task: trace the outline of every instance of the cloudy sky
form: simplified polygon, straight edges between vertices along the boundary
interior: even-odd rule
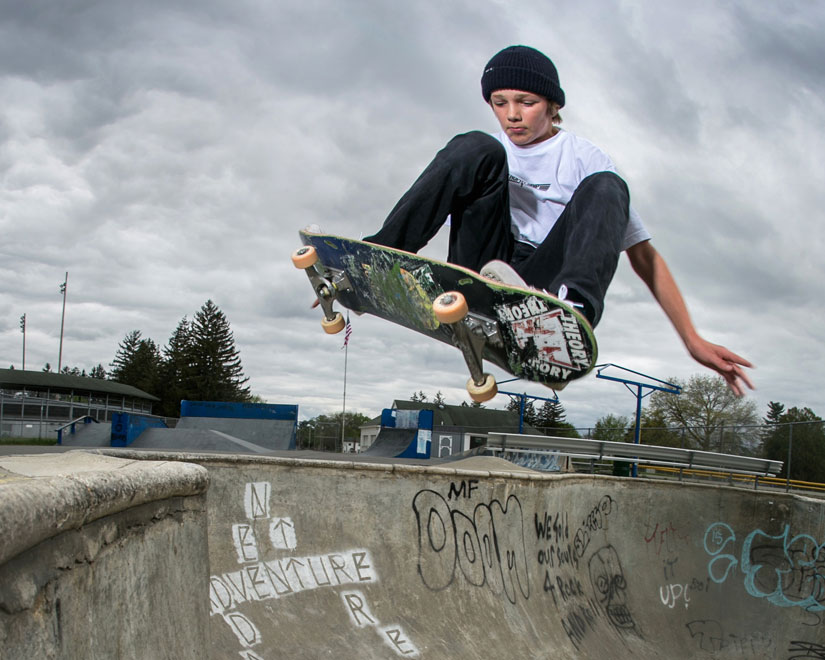
[[[752,360],[759,414],[771,399],[825,413],[825,325],[823,321],[825,177],[825,4],[808,2],[662,2],[587,0],[523,3],[492,0],[391,1],[387,0],[142,0],[0,1],[0,366],[21,368],[20,315],[27,315],[27,369],[57,366],[62,300],[58,286],[69,272],[62,364],[87,369],[111,362],[122,338],[134,328],[163,346],[180,320],[211,299],[227,314],[253,391],[271,403],[299,403],[302,418],[342,409],[344,356],[340,338],[323,335],[306,278],[289,261],[300,228],[314,222],[330,232],[357,237],[371,233],[437,150],[457,132],[496,129],[494,116],[481,100],[479,78],[486,60],[507,44],[529,44],[547,53],[557,65],[567,97],[563,126],[605,148],[631,186],[632,199],[679,282],[700,332]],[[348,361],[347,408],[371,415],[414,392],[443,393],[449,403],[465,402],[465,368],[459,351],[370,317],[354,317]],[[601,360],[665,379],[701,373],[624,258],[608,296],[605,317],[598,329]],[[586,427],[605,414],[633,415],[636,398],[621,385],[590,377],[559,394],[570,421]],[[552,393],[534,384],[510,383],[506,387],[542,396]],[[440,258],[447,251],[441,234],[423,252]]]

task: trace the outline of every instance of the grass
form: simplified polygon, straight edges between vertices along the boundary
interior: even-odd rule
[[[4,437],[0,437],[0,445],[43,445],[47,446],[56,445],[56,439],[44,438],[26,438]]]

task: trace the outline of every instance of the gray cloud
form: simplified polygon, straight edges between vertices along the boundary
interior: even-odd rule
[[[300,227],[314,222],[335,233],[356,236],[374,231],[397,199],[446,140],[461,130],[495,130],[493,117],[481,101],[478,81],[483,64],[497,49],[513,43],[533,44],[555,59],[568,97],[564,126],[607,149],[630,184],[634,200],[681,285],[700,331],[755,360],[760,410],[770,399],[825,410],[821,375],[808,368],[824,358],[817,283],[825,278],[821,213],[825,180],[818,160],[825,147],[821,33],[825,24],[824,11],[805,2],[756,7],[751,3],[637,4],[591,2],[557,3],[546,13],[523,14],[520,8],[495,2],[411,3],[308,1],[303,3],[209,2],[5,3],[0,22],[0,255],[0,363],[20,365],[19,315],[29,318],[27,367],[57,362],[62,274],[70,271],[64,363],[87,368],[112,360],[119,340],[134,328],[163,345],[179,321],[211,298],[228,314],[253,391],[273,402],[299,402],[303,417],[339,409],[343,385],[341,339],[321,334],[306,278],[288,262]],[[369,317],[352,317],[355,330],[349,351],[348,408],[375,414],[396,398],[441,390],[453,404],[466,399],[464,367],[458,351]],[[608,312],[598,332],[602,358],[663,378],[700,372],[625,261],[608,296]],[[565,389],[561,397],[572,422],[589,425],[604,414],[632,414],[635,403],[625,391],[593,378]],[[425,250],[432,257],[446,254],[443,234]],[[544,395],[542,388],[514,382],[510,388]]]

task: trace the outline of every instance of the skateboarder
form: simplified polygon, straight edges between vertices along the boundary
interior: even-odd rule
[[[390,213],[381,229],[365,241],[413,252],[422,249],[450,217],[449,261],[510,284],[521,284],[544,290],[578,306],[594,327],[601,320],[606,292],[616,269],[620,253],[625,251],[635,272],[646,283],[695,360],[722,375],[733,392],[739,396],[753,386],[743,368],[752,364],[724,347],[705,341],[694,327],[684,301],[666,263],[653,246],[639,216],[630,205],[627,184],[617,175],[611,159],[592,143],[560,128],[560,111],[566,101],[554,63],[542,53],[526,46],[511,46],[497,53],[486,65],[481,80],[482,95],[499,122],[502,131],[493,136],[477,131],[456,136],[438,154]]]

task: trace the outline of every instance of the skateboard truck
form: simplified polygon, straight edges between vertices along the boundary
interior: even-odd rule
[[[451,291],[439,295],[433,302],[433,312],[440,323],[449,325],[454,333],[454,342],[461,351],[471,375],[467,383],[467,390],[472,400],[479,403],[492,399],[497,393],[497,386],[494,376],[483,372],[483,349],[486,344],[500,341],[496,324],[488,319],[470,313],[465,297],[459,292]]]
[[[295,267],[305,271],[316,294],[324,315],[321,324],[325,332],[329,334],[336,334],[345,328],[345,320],[341,313],[333,309],[333,303],[336,299],[338,291],[351,290],[351,285],[345,273],[331,269],[326,269],[326,273],[322,273],[317,266],[318,258],[315,248],[311,246],[305,246],[295,250],[292,255],[292,260]]]

